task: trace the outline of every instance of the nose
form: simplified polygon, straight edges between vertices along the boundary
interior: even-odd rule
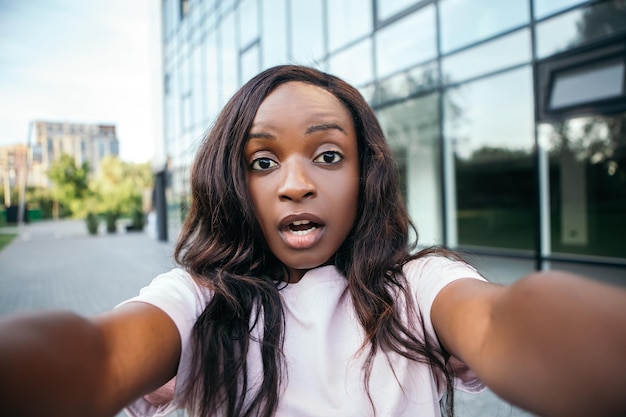
[[[281,200],[298,201],[309,197],[313,197],[316,193],[316,186],[310,171],[313,167],[303,158],[295,158],[288,161],[284,161],[281,165],[281,181],[278,190],[278,195]]]

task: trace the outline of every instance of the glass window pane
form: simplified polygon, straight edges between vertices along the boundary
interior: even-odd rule
[[[220,28],[221,52],[221,69],[220,73],[221,83],[221,90],[220,107],[224,105],[227,101],[234,93],[238,86],[238,59],[239,55],[236,43],[236,38],[234,14],[230,13],[222,20]]]
[[[554,110],[565,107],[619,96],[623,95],[624,87],[624,61],[623,60],[605,62],[561,72],[555,75],[554,84],[550,100],[550,109]]]
[[[590,0],[533,0],[534,4],[534,8],[535,18],[539,19],[549,15],[579,4],[585,3]]]
[[[193,85],[192,89],[193,99],[193,121],[194,125],[205,124],[205,119],[206,114],[205,105],[206,97],[204,93],[205,87],[206,70],[207,66],[204,61],[204,55],[205,49],[204,42],[195,46],[193,53]]]
[[[490,72],[528,62],[530,61],[532,56],[531,51],[530,32],[527,28],[512,34],[461,52],[448,56],[442,60],[443,77],[445,83],[452,83],[461,81]]]
[[[626,163],[626,112],[613,116],[600,115],[574,118],[563,121],[539,125],[540,141],[547,146],[549,158],[549,182],[551,245],[553,253],[586,255],[626,259],[626,248],[623,237],[626,233]]]
[[[448,52],[493,36],[518,26],[528,23],[530,18],[529,3],[525,0],[442,0],[440,4],[441,36],[441,46],[443,54]]]
[[[626,31],[626,9],[623,5],[623,1],[612,1],[574,10],[539,23],[536,27],[537,56],[541,58],[571,49],[593,40],[606,37],[615,33]]]
[[[176,141],[181,133],[182,133],[180,117],[181,115],[181,102],[180,98],[181,94],[180,82],[180,78],[179,74],[180,68],[174,68],[174,70],[171,79],[171,94],[173,98],[171,103],[172,107],[172,112],[173,116],[171,122],[173,137]]]
[[[420,92],[431,90],[438,86],[438,66],[436,60],[427,64],[394,75],[378,83],[376,87],[375,103],[384,103],[393,100],[401,99]]]
[[[220,88],[219,66],[216,31],[212,31],[207,34],[205,44],[206,42],[206,49],[207,75],[206,97],[207,103],[207,116],[209,121],[212,121],[214,117],[216,117],[220,107],[220,99],[221,95]]]
[[[164,33],[169,33],[170,36],[173,36],[175,32],[176,26],[179,20],[179,14],[178,10],[179,2],[178,0],[165,0],[163,5],[165,13],[168,18],[168,24],[167,26],[168,30]]]
[[[329,47],[331,52],[371,32],[372,30],[372,8],[369,2],[364,2],[361,0],[344,0],[340,1],[335,1],[327,8],[328,14]]]
[[[375,83],[371,83],[370,85],[364,86],[359,87],[358,89],[361,94],[368,103],[373,104],[375,100],[374,101],[375,92],[376,88]]]
[[[376,64],[378,77],[384,77],[398,70],[404,70],[412,66],[436,57],[435,12],[434,4],[421,9],[385,28],[377,32],[375,40],[376,44],[377,58]]]
[[[222,0],[216,3],[218,3],[218,9],[220,13],[220,14],[224,14],[229,11],[234,5],[236,0]]]
[[[377,0],[377,11],[378,15],[377,17],[378,21],[383,21],[396,14],[415,4],[423,0]]]
[[[373,80],[372,49],[372,43],[370,37],[363,41],[333,56],[329,60],[329,71],[350,83],[356,86],[363,85]]]
[[[324,56],[323,7],[322,0],[309,0],[305,1],[293,1],[290,3],[292,40],[290,54],[292,61],[301,64],[313,64],[318,62]]]
[[[173,128],[174,104],[174,97],[171,93],[173,86],[173,78],[166,74],[168,86],[169,86],[168,91],[164,96],[164,116],[163,120],[164,130],[164,137],[166,142],[175,135]]]
[[[206,14],[204,15],[202,25],[206,28],[213,28],[218,19],[218,14],[216,9],[215,8],[215,4],[211,4],[211,6],[208,10]],[[214,3],[212,2],[204,2],[207,3]]]
[[[184,53],[181,57],[180,62],[179,60],[178,74],[180,90],[181,95],[186,95],[189,93],[190,85],[190,76],[189,78],[190,72],[190,65],[189,61],[190,59],[188,54]]]
[[[532,153],[534,142],[533,90],[531,67],[526,67],[449,89],[445,92],[445,113],[444,124],[446,141],[451,149],[447,159],[454,167],[453,181],[448,200],[456,212],[451,221],[457,232],[456,241],[461,245],[466,245],[530,250],[534,248],[534,229],[533,216],[536,197],[534,182]]]
[[[443,243],[442,234],[441,187],[439,139],[440,135],[439,124],[439,115],[438,94],[431,94],[383,109],[378,112],[378,116],[386,136],[391,146],[399,166],[402,183],[410,215],[418,230],[419,244],[425,246]]]
[[[183,130],[186,131],[191,127],[191,94],[186,94],[181,97],[181,101],[182,125]]]
[[[181,89],[180,92],[180,101],[181,105],[180,109],[181,115],[181,127],[184,132],[189,129],[191,125],[191,116],[192,118],[191,109],[191,58],[188,54],[184,54],[179,68],[179,77]]]
[[[263,68],[267,68],[275,65],[287,63],[287,31],[286,0],[262,0],[262,48]]]
[[[257,44],[247,50],[241,57],[241,64],[242,76],[241,83],[242,85],[254,76],[260,72],[259,46]]]
[[[257,8],[258,0],[240,0],[238,9],[239,17],[239,45],[242,49],[246,47],[258,37],[259,30],[258,29],[258,12]]]

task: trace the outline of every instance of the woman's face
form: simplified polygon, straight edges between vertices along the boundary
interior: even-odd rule
[[[256,114],[245,149],[246,181],[258,221],[271,251],[289,269],[289,282],[297,282],[306,271],[329,262],[348,235],[355,221],[359,194],[359,160],[354,124],[350,113],[336,97],[324,89],[301,82],[289,82],[279,86],[263,101]]]

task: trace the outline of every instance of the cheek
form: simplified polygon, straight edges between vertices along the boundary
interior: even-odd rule
[[[335,205],[340,212],[341,216],[344,220],[348,229],[352,227],[356,217],[358,209],[359,197],[360,191],[359,193],[360,185],[358,180],[352,179],[346,182],[339,188],[336,188],[341,191],[336,194],[337,198]]]
[[[265,178],[249,178],[247,181],[247,188],[249,197],[252,203],[253,211],[254,216],[261,231],[266,240],[273,235],[270,233],[268,237],[268,232],[274,228],[268,223],[272,217],[272,195],[269,188],[271,186]]]
[[[254,211],[254,215],[260,223],[263,215],[263,205],[262,194],[259,190],[257,182],[248,178],[246,182],[247,187],[248,195],[252,203],[252,206]]]

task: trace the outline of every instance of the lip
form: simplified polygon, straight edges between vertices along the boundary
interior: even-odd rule
[[[298,221],[308,221],[316,224],[322,226],[324,225],[323,221],[317,216],[313,214],[307,213],[301,213],[299,214],[292,214],[285,217],[280,221],[278,227],[281,231],[285,229],[292,223]]]
[[[282,239],[287,246],[293,249],[300,250],[311,248],[313,246],[321,239],[325,229],[325,225],[322,220],[318,216],[308,213],[302,213],[300,214],[294,214],[286,216],[279,222],[278,231]],[[304,234],[299,234],[293,233],[289,227],[290,223],[305,221],[307,221],[314,224],[310,231]]]

